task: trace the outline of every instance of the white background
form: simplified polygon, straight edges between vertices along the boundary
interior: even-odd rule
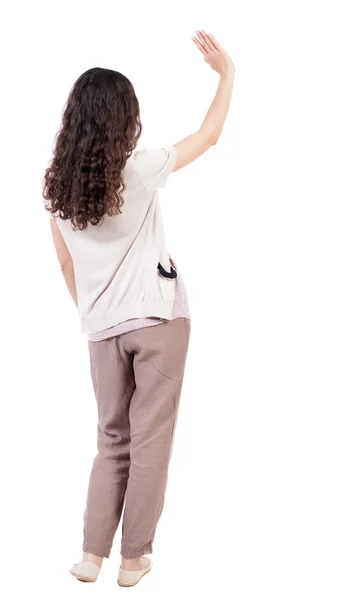
[[[364,295],[363,274],[363,150],[364,146],[363,27],[361,1],[250,1],[104,2],[19,2],[3,10],[1,122],[2,160],[1,293],[2,400],[1,429],[1,588],[7,588],[5,597],[114,598],[129,594],[136,598],[179,599],[218,596],[251,600],[362,599],[364,591],[363,378]],[[87,340],[80,332],[77,311],[60,272],[41,195],[42,180],[69,90],[81,72],[95,66],[120,70],[132,80],[139,98],[144,131],[138,148],[171,145],[198,128],[212,100],[218,77],[206,64],[190,38],[198,27],[213,32],[230,53],[236,65],[236,80],[230,113],[220,142],[196,162],[173,175],[160,195],[169,245],[187,285],[192,317],[190,346],[165,505],[155,538],[153,571],[129,593],[116,586],[121,531],[95,585],[81,584],[68,573],[71,565],[81,559],[82,523],[89,473],[96,450],[96,407],[89,370]]]

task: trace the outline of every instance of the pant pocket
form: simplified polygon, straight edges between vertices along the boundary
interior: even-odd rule
[[[182,318],[178,318],[169,321],[166,323],[158,326],[160,336],[158,342],[157,366],[161,373],[178,382],[184,371],[189,340],[189,324],[186,324],[186,319]]]

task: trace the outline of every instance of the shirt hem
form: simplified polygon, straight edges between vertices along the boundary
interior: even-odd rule
[[[154,317],[171,320],[173,307],[173,297],[172,301],[160,302],[148,302],[138,303],[134,302],[127,308],[125,304],[115,309],[111,309],[105,314],[99,316],[94,315],[80,321],[80,327],[81,333],[92,334],[114,326],[123,321],[130,319],[137,318]]]

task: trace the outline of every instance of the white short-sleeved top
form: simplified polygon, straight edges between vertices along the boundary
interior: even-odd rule
[[[57,222],[73,260],[81,329],[82,333],[94,333],[131,318],[154,316],[167,319],[171,319],[174,296],[174,279],[162,275],[158,268],[158,262],[167,272],[171,270],[158,194],[158,190],[165,186],[177,160],[177,151],[173,145],[159,148],[134,151],[127,161],[123,173],[123,179],[126,187],[122,194],[124,201],[121,214],[110,217],[105,215],[103,223],[96,226],[88,225],[86,230],[73,230],[70,220],[62,220],[57,216]]]

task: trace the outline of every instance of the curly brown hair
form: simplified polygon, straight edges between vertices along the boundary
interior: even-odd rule
[[[56,143],[51,164],[46,170],[44,180],[43,197],[51,203],[44,208],[64,220],[70,219],[74,229],[86,229],[88,224],[97,225],[104,220],[105,213],[110,216],[122,213],[121,208],[124,202],[121,195],[126,187],[122,177],[122,170],[135,147],[142,131],[139,104],[133,86],[127,77],[116,71],[97,67],[85,71],[76,81],[72,88],[63,112],[62,125],[56,136]]]

